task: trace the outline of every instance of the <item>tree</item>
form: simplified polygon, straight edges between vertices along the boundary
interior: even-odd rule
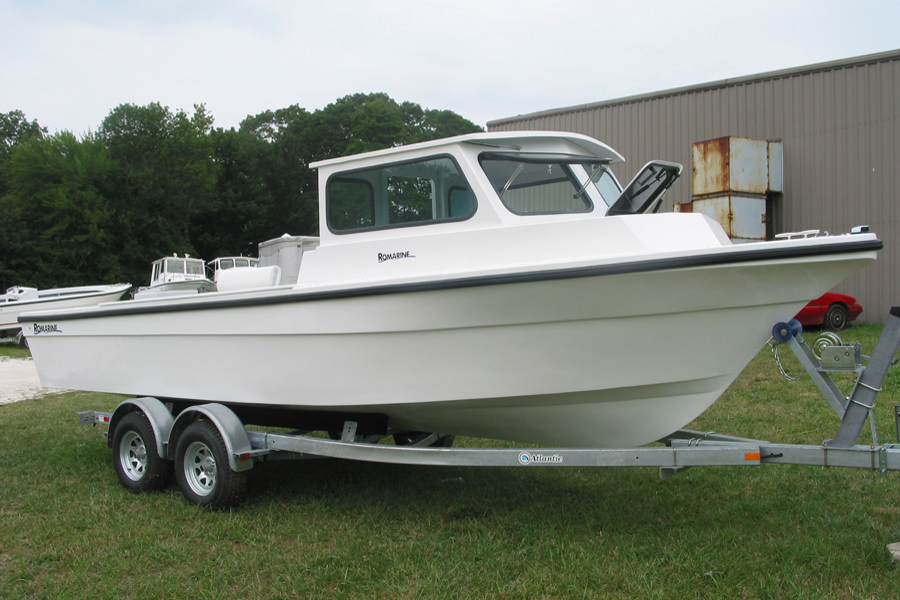
[[[307,117],[309,113],[297,105],[291,106],[273,111],[268,110],[253,116],[249,116],[240,123],[240,133],[250,133],[260,139],[274,143],[289,124]]]
[[[309,134],[314,142],[310,149],[312,157],[318,160],[392,147],[406,143],[409,137],[409,130],[402,107],[384,93],[374,93],[372,94],[357,94],[346,96],[315,112]]]
[[[237,253],[256,254],[257,243],[286,233],[312,235],[319,233],[317,174],[308,166],[312,161],[476,131],[480,128],[452,112],[424,109],[412,102],[397,103],[384,93],[348,95],[312,113],[295,105],[246,117],[238,130],[213,129],[213,119],[203,105],[196,105],[192,114],[153,103],[143,106],[124,104],[112,109],[95,134],[79,139],[67,131],[51,135],[20,111],[0,113],[0,216],[0,286],[20,284],[48,287],[118,281],[145,283],[152,260],[174,252],[197,255],[208,259]]]
[[[452,111],[431,109],[423,110],[416,104],[405,102],[401,106],[404,113],[409,133],[406,143],[412,143],[426,141],[482,131],[480,127],[471,122]]]
[[[126,270],[132,278],[145,278],[150,262],[156,258],[173,253],[197,254],[190,226],[195,215],[203,213],[214,201],[219,166],[212,160],[213,150],[210,134],[213,120],[202,105],[195,106],[193,116],[180,111],[173,112],[155,102],[144,106],[127,104],[118,106],[103,121],[97,135],[106,146],[118,167],[115,199],[124,241],[121,259]]]
[[[271,203],[268,208],[268,239],[277,237],[287,232],[310,235],[317,234],[317,207],[314,199],[311,207],[308,200],[309,193],[315,194],[316,179],[314,173],[307,167],[311,160],[309,130],[312,114],[294,105],[284,109],[270,111],[248,118],[241,123],[240,131],[249,133],[266,142],[265,148],[261,148],[257,165],[271,198]]]
[[[270,144],[253,132],[243,129],[215,130],[210,133],[213,158],[217,165],[217,177],[215,194],[212,202],[195,212],[191,225],[191,238],[200,256],[209,258],[236,254],[255,255],[260,241],[274,237],[271,222],[274,202],[261,167],[265,156],[271,151]]]
[[[272,197],[272,222],[290,233],[312,235],[318,234],[318,199],[317,176],[308,166],[309,162],[482,130],[481,128],[450,111],[424,110],[417,104],[409,102],[399,104],[384,93],[348,95],[311,114],[295,105],[278,111],[269,111],[247,118],[241,125],[241,131],[250,131],[270,144],[271,152],[267,153],[260,166]]]
[[[14,110],[7,113],[0,113],[0,158],[8,154],[13,146],[29,139],[43,137],[47,132],[46,128],[41,127],[36,120],[28,121],[22,111],[18,110]]]
[[[35,137],[15,146],[9,156],[9,193],[0,200],[0,208],[4,215],[4,237],[0,239],[4,254],[11,259],[3,263],[2,278],[8,282],[14,277],[17,283],[42,287],[96,283],[100,280],[121,280],[124,275],[118,264],[117,255],[121,241],[115,235],[117,218],[113,204],[115,165],[104,145],[92,137],[80,142],[71,132],[64,131],[47,137]]]
[[[22,111],[14,110],[7,113],[0,113],[0,195],[6,192],[7,186],[4,173],[7,169],[5,165],[13,147],[30,139],[43,137],[47,132],[46,128],[41,127],[36,120],[28,121]]]

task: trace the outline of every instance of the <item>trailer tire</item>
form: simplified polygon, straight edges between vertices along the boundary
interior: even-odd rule
[[[171,480],[173,466],[171,462],[162,458],[158,454],[155,434],[147,416],[142,411],[134,411],[125,415],[116,426],[113,437],[113,457],[116,473],[123,486],[136,493],[160,490],[168,485]]]
[[[199,420],[187,426],[178,440],[175,455],[176,477],[179,487],[187,500],[191,503],[215,509],[223,509],[237,506],[246,487],[247,479],[247,472],[235,472],[230,467],[227,448],[221,434],[214,424],[205,420]]]

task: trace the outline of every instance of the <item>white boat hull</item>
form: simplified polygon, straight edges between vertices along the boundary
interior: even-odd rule
[[[144,299],[164,296],[185,295],[189,295],[212,292],[216,290],[215,284],[207,279],[202,279],[198,280],[186,280],[169,282],[138,289],[133,297],[136,299]]]
[[[20,329],[18,320],[19,315],[25,312],[41,310],[53,310],[93,306],[103,303],[117,300],[131,288],[131,284],[115,284],[117,285],[87,286],[42,290],[38,292],[39,296],[35,299],[0,302],[0,331],[10,329]]]
[[[95,310],[27,315],[29,340],[43,386],[200,401],[385,415],[392,429],[433,431],[566,446],[623,447],[650,443],[688,424],[715,401],[765,343],[775,322],[790,319],[804,304],[874,259],[874,249],[818,255],[800,253],[788,258],[731,261],[702,259],[551,271],[325,289],[285,289],[122,304]]]

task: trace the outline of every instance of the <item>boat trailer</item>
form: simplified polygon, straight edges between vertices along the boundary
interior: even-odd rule
[[[0,337],[0,344],[13,344],[21,346],[27,347],[27,341],[21,329],[19,329],[14,335],[8,334],[5,332],[0,332],[0,334],[6,334],[8,337]],[[7,330],[10,331],[15,331],[13,330]]]
[[[834,334],[826,333],[810,348],[802,338],[800,322],[778,323],[773,327],[771,344],[777,359],[777,346],[787,344],[841,421],[835,436],[819,445],[781,444],[708,432],[681,430],[660,441],[665,445],[620,449],[552,448],[466,448],[440,447],[445,434],[431,433],[409,445],[378,444],[383,435],[373,436],[358,434],[356,421],[346,421],[338,439],[321,438],[306,432],[279,433],[247,429],[231,409],[218,403],[191,406],[174,416],[162,401],[154,398],[136,398],[123,401],[113,412],[87,411],[78,413],[81,425],[109,424],[108,443],[113,448],[116,473],[124,486],[136,492],[156,490],[168,485],[173,469],[180,488],[190,502],[214,508],[223,508],[237,504],[246,485],[246,472],[260,461],[291,458],[336,458],[381,463],[414,465],[518,467],[658,467],[664,479],[693,466],[756,466],[764,463],[871,469],[883,473],[900,470],[900,406],[893,407],[898,436],[898,444],[878,444],[872,408],[900,344],[900,307],[894,307],[870,358],[861,356],[859,344],[846,345]],[[856,382],[849,396],[845,396],[828,373],[857,372]],[[872,444],[860,446],[857,441],[867,420],[872,428]]]

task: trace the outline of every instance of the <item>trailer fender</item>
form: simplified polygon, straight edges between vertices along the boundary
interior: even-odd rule
[[[150,397],[127,399],[117,406],[110,420],[109,430],[110,434],[107,440],[108,446],[112,448],[115,429],[122,417],[131,412],[140,411],[146,416],[153,430],[156,441],[158,455],[164,459],[171,459],[168,455],[168,444],[173,426],[174,420],[170,411],[160,400]]]
[[[236,472],[250,470],[254,465],[252,458],[252,447],[248,436],[243,424],[233,411],[224,405],[216,403],[210,403],[188,407],[178,415],[171,430],[170,439],[176,444],[178,438],[187,426],[200,419],[206,419],[215,425],[221,435],[227,450],[231,469]]]

